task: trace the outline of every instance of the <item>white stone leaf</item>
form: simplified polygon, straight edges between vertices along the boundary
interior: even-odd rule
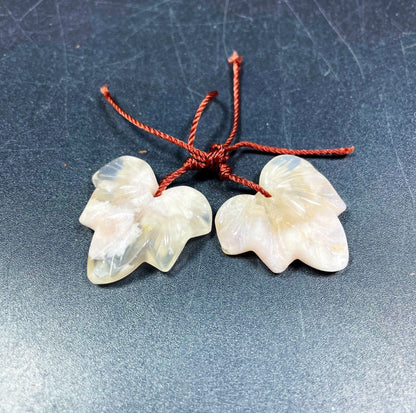
[[[124,156],[114,160],[99,170],[93,177],[93,182],[96,188],[80,217],[80,222],[95,231],[90,247],[88,259],[88,277],[93,283],[100,284],[110,283],[124,278],[145,261],[162,271],[168,271],[174,264],[190,238],[210,233],[212,222],[212,214],[210,206],[204,195],[191,187],[181,186],[167,189],[158,197],[153,197],[159,186],[151,167],[143,160],[129,156]]]
[[[264,167],[260,177],[260,185],[271,194],[272,198],[267,198],[259,193],[255,195],[242,195],[236,196],[225,202],[218,211],[215,221],[218,238],[224,252],[231,255],[239,254],[253,250],[265,264],[275,273],[283,272],[291,262],[298,259],[319,270],[331,272],[340,270],[346,267],[349,255],[345,232],[337,216],[347,207],[327,179],[305,160],[291,155],[281,155],[275,157]]]

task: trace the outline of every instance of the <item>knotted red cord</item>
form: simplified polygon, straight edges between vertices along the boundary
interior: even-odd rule
[[[354,146],[330,149],[299,150],[280,148],[262,145],[248,141],[244,141],[231,145],[237,131],[239,122],[239,107],[240,103],[239,88],[239,75],[242,59],[235,51],[228,60],[233,68],[233,87],[234,109],[234,117],[232,130],[229,136],[223,144],[212,144],[208,152],[203,151],[194,147],[195,135],[202,114],[210,100],[218,95],[217,91],[209,92],[205,97],[199,106],[194,117],[190,131],[187,143],[172,136],[146,125],[132,117],[126,112],[115,102],[108,89],[107,85],[101,86],[101,91],[105,98],[121,116],[139,128],[170,142],[188,151],[190,155],[183,163],[181,167],[168,175],[162,179],[156,192],[155,197],[160,196],[163,191],[177,178],[187,171],[192,170],[211,169],[217,171],[220,179],[233,181],[251,188],[267,197],[272,197],[265,189],[251,181],[233,174],[231,168],[227,163],[230,153],[240,148],[244,147],[264,152],[276,154],[307,155],[347,155],[354,151]]]

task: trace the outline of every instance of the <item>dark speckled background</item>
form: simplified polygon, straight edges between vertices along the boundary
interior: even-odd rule
[[[360,0],[338,2],[325,0],[123,1],[4,0],[0,6],[0,411],[171,412],[323,412],[416,411],[416,247],[415,232],[416,143],[416,7],[414,1]],[[77,221],[93,189],[90,176],[102,165],[123,154],[140,156],[151,165],[159,179],[180,165],[186,154],[180,149],[132,127],[103,101],[98,88],[106,82],[121,105],[141,120],[175,136],[185,139],[196,107],[207,91],[216,89],[221,93],[202,118],[195,143],[203,149],[226,137],[232,122],[231,72],[226,60],[234,48],[244,55],[240,139],[251,139],[263,144],[301,148],[356,146],[356,153],[344,158],[308,158],[319,170],[327,176],[349,207],[341,217],[350,245],[351,264],[343,271],[327,276],[297,262],[281,275],[273,275],[252,253],[231,258],[222,253],[215,232],[190,242],[169,275],[145,265],[117,284],[101,288],[90,283],[86,276],[87,253],[92,233]],[[215,212],[227,198],[247,191],[234,183],[219,181],[205,173],[189,173],[177,181],[203,191]],[[235,172],[255,181],[270,156],[242,150],[229,161]]]

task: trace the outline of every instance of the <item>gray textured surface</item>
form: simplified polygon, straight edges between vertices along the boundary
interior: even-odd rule
[[[260,1],[164,2],[17,1],[0,2],[0,387],[0,411],[135,411],[148,412],[301,411],[416,411],[416,243],[415,239],[416,17],[414,1]],[[207,91],[217,89],[221,93],[202,119],[195,143],[203,149],[226,136],[231,124],[231,77],[226,58],[235,48],[244,56],[240,137],[271,145],[305,148],[357,145],[354,155],[339,159],[309,159],[332,183],[349,207],[341,217],[350,243],[351,263],[346,270],[328,277],[298,262],[276,277],[252,254],[230,258],[222,253],[214,232],[190,242],[172,271],[165,276],[147,265],[117,284],[103,288],[90,284],[86,277],[86,261],[91,232],[76,221],[92,191],[91,174],[107,162],[123,154],[138,155],[150,163],[159,178],[179,166],[186,155],[181,150],[133,128],[122,119],[100,98],[99,87],[106,82],[120,103],[140,120],[184,139],[198,103]],[[189,173],[178,181],[195,187],[207,196],[215,212],[227,198],[246,191],[233,183],[218,182],[210,175]],[[231,159],[235,172],[255,181],[269,156],[242,151]]]

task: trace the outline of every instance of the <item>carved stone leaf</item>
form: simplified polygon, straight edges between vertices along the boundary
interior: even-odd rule
[[[190,187],[182,186],[167,189],[156,199],[154,195],[158,188],[155,176],[150,166],[143,160],[129,156],[124,156],[114,160],[99,170],[93,177],[93,182],[96,188],[80,218],[80,222],[95,231],[90,247],[88,259],[88,277],[93,283],[100,284],[110,283],[122,279],[145,261],[162,271],[167,271],[173,266],[188,240],[193,237],[203,235],[210,232],[212,223],[212,212],[207,199],[198,191]]]
[[[344,230],[337,216],[344,211],[346,206],[327,179],[321,174],[307,161],[298,157],[289,155],[282,155],[274,158],[264,167],[260,177],[260,185],[270,193],[273,197],[267,198],[260,194],[252,195],[240,195],[232,198],[224,203],[219,210],[215,220],[218,237],[224,252],[233,255],[253,250],[265,264],[275,273],[283,272],[291,262],[298,259],[313,267],[323,271],[337,271],[346,267],[349,255],[347,242]]]

